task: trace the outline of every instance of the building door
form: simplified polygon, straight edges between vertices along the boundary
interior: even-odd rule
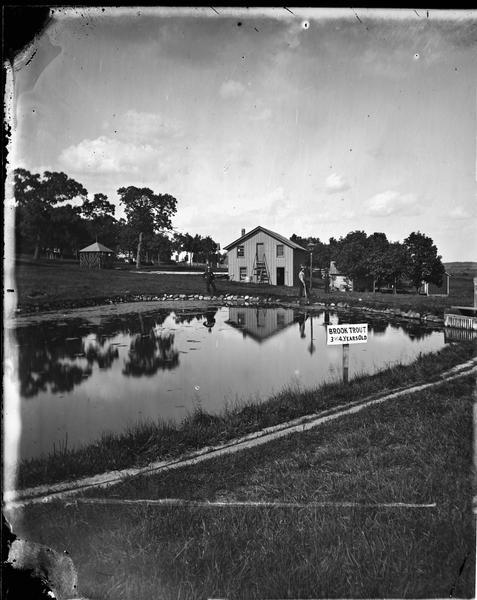
[[[277,267],[276,272],[276,285],[277,285],[281,286],[285,284],[285,268],[283,267]]]
[[[257,262],[264,262],[265,258],[264,245],[264,243],[257,243],[256,246],[256,250]]]

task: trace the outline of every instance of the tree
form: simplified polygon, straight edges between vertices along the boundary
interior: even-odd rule
[[[398,281],[408,271],[409,265],[409,254],[407,248],[402,244],[398,242],[388,244],[383,260],[385,272],[383,278],[385,282],[392,285],[394,294],[396,294]]]
[[[73,200],[77,198],[84,198],[87,194],[87,190],[79,183],[62,172],[44,172],[43,176],[33,174],[25,169],[19,168],[14,171],[14,190],[18,213],[17,218],[17,229],[21,238],[34,248],[34,258],[38,260],[41,246],[49,243],[52,231],[52,209],[58,204]]]
[[[51,231],[49,237],[49,243],[51,247],[60,249],[62,255],[66,254],[70,255],[77,256],[80,249],[88,240],[88,236],[87,223],[81,217],[81,207],[68,205],[52,208],[50,216]]]
[[[309,236],[308,238],[304,238],[293,233],[289,239],[306,249],[311,251],[313,258],[313,266],[323,269],[329,267],[330,259],[330,246],[320,241],[318,237]]]
[[[115,205],[107,200],[107,196],[101,193],[96,193],[92,201],[89,201],[86,197],[84,200],[81,209],[83,215],[86,219],[90,219],[92,220],[110,215],[113,216],[115,212]]]
[[[218,247],[218,244],[209,236],[203,237],[203,238],[199,236],[199,241],[198,262],[205,262],[209,260],[213,257],[215,258]]]
[[[366,275],[372,278],[373,282],[373,292],[376,292],[376,284],[381,281],[385,280],[388,275],[388,266],[386,260],[386,254],[389,244],[385,233],[375,232],[367,238],[366,245],[366,254],[364,259],[366,267]]]
[[[177,200],[169,194],[155,194],[150,188],[138,188],[134,186],[125,187],[119,188],[117,192],[121,201],[124,205],[128,224],[131,229],[137,236],[136,268],[139,268],[140,262],[143,238],[147,235],[150,239],[155,233],[159,233],[162,230],[168,230],[172,229],[171,217],[176,213]]]
[[[407,249],[409,256],[409,263],[407,273],[417,292],[423,282],[434,283],[441,286],[445,270],[436,246],[433,244],[433,239],[419,232],[413,232],[404,240],[404,244]]]
[[[161,261],[165,262],[170,260],[172,255],[173,247],[173,241],[167,236],[159,233],[155,234],[149,244],[149,248],[157,257],[157,262],[160,263]]]
[[[363,231],[354,231],[347,234],[345,238],[340,238],[336,245],[337,256],[336,263],[339,271],[351,279],[360,279],[366,277],[367,271],[367,263],[366,259],[367,251],[367,234]]]
[[[115,209],[115,205],[107,200],[107,196],[101,193],[96,193],[92,201],[85,199],[81,208],[81,211],[86,220],[86,226],[88,233],[90,239],[95,239],[100,242],[109,247],[115,249],[119,246],[120,224],[114,217]]]

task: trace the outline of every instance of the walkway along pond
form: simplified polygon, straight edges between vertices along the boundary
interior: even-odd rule
[[[144,420],[180,420],[187,414],[199,408],[211,413],[221,411],[225,405],[251,399],[260,402],[286,387],[301,389],[317,386],[327,381],[338,381],[343,379],[343,354],[341,346],[326,346],[326,324],[368,322],[369,341],[349,348],[349,378],[364,373],[372,374],[396,362],[408,364],[420,354],[439,350],[446,342],[443,331],[413,323],[392,323],[353,312],[341,313],[326,311],[309,313],[303,308],[216,307],[203,311],[159,310],[86,320],[76,319],[43,323],[18,328],[16,332],[18,355],[22,431],[20,445],[20,459],[40,456],[65,447],[72,448],[97,440],[103,432],[120,432]]]

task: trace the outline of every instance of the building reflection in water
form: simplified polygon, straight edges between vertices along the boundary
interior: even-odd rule
[[[263,308],[229,307],[229,318],[224,322],[227,324],[242,331],[244,337],[248,336],[260,343],[266,340],[295,323],[295,313],[294,309],[280,308],[271,309]]]

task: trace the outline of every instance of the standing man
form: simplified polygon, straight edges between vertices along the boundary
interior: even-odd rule
[[[216,288],[214,280],[215,280],[215,275],[209,261],[207,261],[206,268],[204,273],[203,276],[205,280],[206,284],[207,293],[211,294],[211,287],[213,291],[213,295],[216,295]]]
[[[330,278],[329,271],[330,270],[326,269],[324,271],[324,289],[325,293],[329,293],[330,291]]]
[[[304,265],[301,265],[299,273],[300,287],[300,299],[303,295],[309,305],[309,302],[306,284],[305,270]]]

